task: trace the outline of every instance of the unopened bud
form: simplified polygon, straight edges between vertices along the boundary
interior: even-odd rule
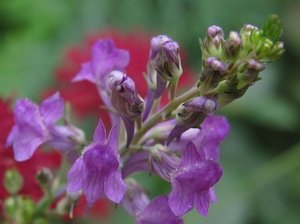
[[[218,85],[219,81],[224,74],[226,73],[226,68],[227,70],[225,63],[222,62],[218,59],[214,57],[210,57],[205,60],[204,61],[204,69],[199,78],[200,80],[199,88],[200,90],[200,94],[203,95],[208,91],[214,88]]]
[[[162,178],[167,181],[170,182],[172,173],[179,167],[181,159],[173,152],[168,151],[164,146],[160,145],[156,145],[151,148],[153,148],[150,153],[149,162],[150,169],[151,173],[154,173]]]
[[[38,171],[36,178],[39,182],[40,184],[41,182],[41,185],[45,186],[50,184],[53,179],[53,175],[52,171],[48,168],[43,167],[42,169]]]
[[[179,47],[178,43],[174,41],[170,38],[164,35],[160,35],[151,39],[151,44],[150,59],[152,60],[153,64],[154,67],[160,77],[164,82],[171,81],[180,77],[182,73],[181,61],[179,53]]]
[[[222,29],[220,28],[222,27],[214,26],[210,26],[207,30],[206,36],[203,41],[200,38],[200,47],[202,51],[202,55],[203,59],[205,59],[212,56],[220,58],[222,54],[222,46],[224,42],[224,34]]]
[[[229,35],[229,37],[226,41],[224,46],[225,50],[225,54],[230,58],[234,58],[238,56],[239,52],[240,49],[242,44],[242,40],[238,33],[235,31],[231,31]]]
[[[109,87],[112,91],[112,104],[118,112],[122,115],[130,119],[130,120],[134,120],[141,115],[142,110],[143,112],[144,106],[144,102],[142,98],[138,95],[135,85],[134,81],[129,77],[125,74],[120,71],[114,71],[110,73],[109,78]]]
[[[19,191],[23,186],[23,178],[17,169],[8,169],[10,170],[6,170],[4,180],[4,185],[5,189],[11,194],[14,195],[18,193]]]

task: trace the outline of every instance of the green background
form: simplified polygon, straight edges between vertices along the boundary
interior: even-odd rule
[[[300,122],[300,25],[300,1],[260,0],[247,1],[233,0],[222,1],[216,0],[187,0],[183,1],[167,0],[84,0],[80,1],[70,0],[1,0],[0,5],[0,97],[7,97],[13,93],[18,97],[28,97],[36,100],[40,99],[39,93],[45,88],[53,84],[54,69],[60,62],[65,47],[82,43],[85,35],[89,32],[98,31],[107,27],[114,27],[126,32],[136,28],[158,34],[168,34],[185,49],[188,56],[188,62],[199,74],[201,66],[201,55],[197,38],[204,38],[207,27],[211,25],[222,26],[226,37],[230,30],[238,30],[246,23],[261,27],[269,14],[275,13],[281,18],[284,32],[281,39],[285,44],[286,51],[282,58],[272,64],[268,64],[260,76],[264,79],[250,88],[244,97],[229,105],[219,112],[227,117],[231,125],[231,133],[221,147],[221,164],[224,169],[223,177],[215,187],[219,204],[211,204],[209,218],[204,218],[193,211],[185,217],[185,223],[223,223],[227,224],[278,223],[300,223],[300,130],[299,126]],[[131,223],[135,222],[118,206],[115,216],[104,223]],[[157,180],[153,179],[150,185],[158,192]],[[85,219],[80,223],[88,223]]]

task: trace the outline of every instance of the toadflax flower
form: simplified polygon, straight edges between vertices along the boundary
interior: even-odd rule
[[[77,159],[67,174],[68,180],[68,189],[71,193],[82,189],[88,203],[93,203],[102,196],[103,192],[112,201],[118,203],[120,202],[124,195],[126,190],[126,183],[123,181],[120,169],[120,157],[118,153],[118,138],[116,125],[111,130],[108,138],[106,141],[106,134],[103,122],[100,120],[93,137],[93,143],[85,147],[81,157]]]
[[[82,64],[81,70],[71,81],[76,81],[87,80],[96,84],[102,89],[107,90],[108,88],[107,84],[108,82],[108,76],[111,71],[116,70],[124,71],[125,67],[129,64],[129,53],[128,51],[115,48],[114,41],[110,38],[102,39],[96,42],[93,47],[92,52],[92,58],[90,62],[86,62]]]
[[[59,97],[59,93],[58,92],[53,95],[42,102],[40,106],[28,99],[21,99],[17,101],[14,111],[14,117],[15,123],[7,139],[6,147],[13,145],[14,154],[17,161],[24,161],[32,157],[32,156],[35,151],[41,144],[46,143],[54,147],[58,147],[61,151],[65,152],[75,148],[75,143],[68,139],[75,136],[77,134],[67,127],[55,125],[55,122],[61,118],[63,114],[63,99]]]
[[[197,211],[204,216],[208,216],[208,211],[211,198],[210,188],[216,183],[218,182],[221,177],[222,173],[222,169],[218,163],[211,159],[207,159],[202,145],[198,150],[193,142],[189,142],[186,147],[182,154],[182,158],[181,163],[176,172],[174,172],[171,181],[172,186],[172,190],[169,196],[169,201],[168,201],[170,208],[175,215],[178,216],[184,215],[186,213],[196,207]]]

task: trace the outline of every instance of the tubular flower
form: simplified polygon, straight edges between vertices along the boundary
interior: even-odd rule
[[[75,81],[87,80],[96,84],[102,89],[107,90],[108,88],[107,84],[108,82],[108,76],[111,71],[115,70],[119,70],[124,71],[125,67],[129,64],[129,53],[128,51],[115,48],[113,40],[109,38],[105,39],[101,39],[95,43],[92,50],[91,61],[83,63],[80,72],[71,80],[77,82]]]
[[[68,172],[68,189],[71,193],[82,189],[88,203],[93,203],[102,196],[103,192],[112,201],[118,203],[120,202],[124,195],[126,190],[126,183],[123,181],[120,169],[120,158],[118,152],[117,130],[115,125],[111,130],[106,141],[106,134],[103,122],[100,120],[98,125],[94,133],[93,143],[85,147],[85,148],[81,157],[77,159],[71,168]]]
[[[208,211],[211,198],[210,188],[216,183],[218,182],[222,175],[222,169],[218,163],[211,159],[207,159],[203,148],[197,149],[193,142],[189,142],[186,147],[182,154],[182,158],[181,163],[177,171],[173,173],[171,181],[172,185],[172,190],[169,196],[169,205],[173,213],[177,216],[183,215],[189,211],[195,206],[198,212],[204,216],[208,216]]]

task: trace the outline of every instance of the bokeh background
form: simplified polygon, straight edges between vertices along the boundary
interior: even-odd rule
[[[231,124],[231,133],[221,147],[221,164],[224,169],[223,177],[215,187],[219,203],[211,205],[209,217],[205,219],[193,211],[184,218],[187,224],[198,223],[208,224],[213,223],[237,224],[272,223],[300,223],[300,112],[300,1],[290,0],[254,0],[250,1],[230,0],[225,1],[213,0],[187,0],[183,1],[167,0],[80,0],[1,0],[0,5],[0,96],[5,98],[14,94],[14,98],[28,97],[39,102],[44,88],[55,87],[54,75],[56,67],[62,63],[64,50],[68,47],[82,44],[87,34],[112,27],[127,34],[135,30],[146,33],[168,35],[178,42],[185,50],[188,66],[193,68],[195,76],[201,72],[201,54],[197,38],[204,38],[207,27],[211,25],[222,26],[226,37],[230,30],[238,30],[246,23],[261,27],[269,14],[275,13],[282,19],[283,33],[281,40],[285,43],[286,52],[277,62],[267,65],[261,75],[263,79],[250,88],[244,97],[221,109],[218,113],[225,115]],[[119,206],[112,216],[103,223],[135,223]],[[154,187],[154,191],[164,191],[164,185]],[[77,223],[94,223],[86,218]],[[132,37],[132,45],[137,40]],[[154,179],[152,185],[157,183]]]

